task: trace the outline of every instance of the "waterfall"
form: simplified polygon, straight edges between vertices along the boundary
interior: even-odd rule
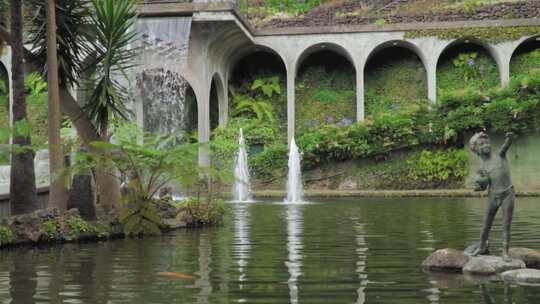
[[[236,160],[236,164],[234,172],[235,178],[235,182],[233,188],[234,200],[241,202],[251,201],[251,192],[249,171],[248,164],[247,153],[242,128],[240,128],[239,135],[240,133],[239,142],[239,148]]]
[[[186,95],[189,85],[183,77],[187,64],[189,37],[191,29],[191,17],[174,17],[169,18],[140,18],[137,23],[137,30],[142,35],[137,46],[141,51],[135,74],[131,82],[133,86],[134,100],[139,123],[143,125],[144,131],[168,135],[176,133],[181,134],[188,130],[190,118],[190,106],[186,101]]]
[[[303,191],[302,187],[301,166],[300,164],[301,160],[301,156],[298,148],[296,145],[294,138],[293,138],[290,145],[290,150],[289,155],[288,166],[287,191],[287,195],[286,202],[291,203],[296,203],[303,202]]]

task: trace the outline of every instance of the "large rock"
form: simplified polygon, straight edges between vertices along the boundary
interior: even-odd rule
[[[478,257],[473,257],[465,264],[463,268],[463,272],[474,275],[491,275],[503,272],[508,270],[521,269],[526,267],[524,262],[520,260],[514,259],[509,260],[511,261],[504,261],[501,257],[495,256],[476,256]]]
[[[504,272],[501,275],[502,279],[506,281],[521,284],[540,284],[540,270],[534,269],[520,269],[516,270],[512,270]]]
[[[461,251],[453,249],[447,248],[445,249],[441,249],[436,251],[426,258],[422,264],[422,267],[427,270],[436,271],[460,272],[464,266],[470,258]]]
[[[510,257],[524,261],[527,267],[529,268],[540,269],[540,251],[527,248],[510,248],[509,253]]]

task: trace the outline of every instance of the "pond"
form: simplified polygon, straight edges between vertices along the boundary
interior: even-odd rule
[[[422,272],[419,265],[434,249],[449,247],[460,248],[475,241],[480,231],[484,207],[484,199],[415,198],[401,199],[330,199],[302,205],[290,205],[265,202],[250,204],[230,204],[230,211],[223,227],[178,231],[160,237],[120,240],[96,244],[76,244],[31,249],[21,248],[0,252],[0,303],[302,303],[472,303],[540,303],[540,287],[509,286],[499,282],[485,282],[459,275],[439,276]],[[512,245],[540,249],[540,217],[539,198],[517,198]],[[491,249],[498,253],[501,246],[500,214],[495,224],[491,240]]]

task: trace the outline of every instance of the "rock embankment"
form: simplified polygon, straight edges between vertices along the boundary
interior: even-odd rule
[[[422,268],[428,271],[444,272],[448,273],[453,272],[457,272],[472,276],[497,276],[501,279],[514,283],[523,284],[540,284],[540,251],[526,248],[512,248],[510,251],[510,259],[506,260],[498,256],[491,256],[487,255],[477,256],[471,256],[462,251],[449,248],[441,249],[436,251],[426,258],[422,264]]]
[[[391,24],[400,23],[433,22],[484,20],[519,19],[538,18],[540,10],[540,1],[526,1],[501,3],[479,7],[471,10],[459,9],[401,10],[400,6],[415,2],[408,0],[393,1],[387,0],[374,2],[367,0],[360,1],[354,0],[349,0],[336,5],[317,7],[305,15],[294,18],[277,18],[258,24],[259,28],[268,28],[305,27],[322,26],[359,25],[381,23]],[[363,12],[364,7],[373,7],[369,12]],[[252,19],[258,16],[247,16]]]

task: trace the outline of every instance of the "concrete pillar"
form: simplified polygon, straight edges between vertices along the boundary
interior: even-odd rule
[[[437,98],[437,63],[434,59],[432,61],[428,63],[426,67],[427,73],[428,99],[432,102],[436,102]],[[416,84],[412,84],[410,85],[414,85]]]
[[[227,75],[225,75],[223,81],[223,83],[221,87],[222,93],[218,94],[219,98],[219,103],[220,107],[219,112],[219,125],[223,127],[227,126],[228,120],[229,103],[228,88],[228,82]]]
[[[357,113],[356,117],[357,121],[363,121],[365,118],[365,93],[364,78],[364,74],[363,63],[361,66],[356,68],[356,83],[357,107]]]
[[[499,63],[499,69],[501,84],[501,86],[505,86],[509,83],[510,79],[510,58],[507,59],[509,60],[501,60],[501,63]]]
[[[210,85],[202,86],[196,93],[197,98],[198,116],[198,141],[202,144],[199,149],[199,166],[204,167],[210,167],[210,161],[209,148],[205,144],[209,142],[210,138]]]
[[[295,134],[295,86],[296,68],[290,68],[287,72],[287,116],[288,143],[289,145]]]

